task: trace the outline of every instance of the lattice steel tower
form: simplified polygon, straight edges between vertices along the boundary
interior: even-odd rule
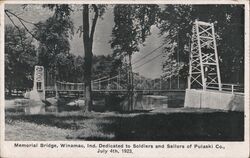
[[[192,31],[191,48],[189,66],[188,88],[197,89],[201,89],[205,90],[208,89],[221,90],[221,82],[219,66],[218,56],[215,36],[214,25],[213,23],[208,23],[196,20],[193,25]]]

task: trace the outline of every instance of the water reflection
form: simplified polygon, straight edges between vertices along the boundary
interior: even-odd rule
[[[138,100],[136,104],[135,109],[139,108],[138,104],[140,105],[141,103],[141,109],[139,110],[147,110],[159,108],[167,108],[168,106],[168,97],[166,96],[149,95],[144,95],[141,100]]]
[[[12,107],[7,107],[6,110],[7,112],[22,113],[29,115],[38,114],[56,114],[65,111],[80,111],[84,108],[85,104],[83,99],[66,99],[61,98],[57,100],[49,98],[48,97],[47,101],[42,102],[38,102],[26,99],[16,100]],[[184,97],[177,96],[180,98],[170,96],[152,95],[142,95],[134,97],[133,105],[134,103],[134,110],[147,110],[162,109],[183,107],[184,101]],[[94,98],[93,103],[93,110],[98,112],[113,111],[122,111],[122,107],[124,102],[128,104],[127,98],[123,96],[115,95],[108,95],[102,97]]]
[[[45,114],[45,105],[34,105],[32,106],[28,106],[24,107],[24,110],[25,114]]]

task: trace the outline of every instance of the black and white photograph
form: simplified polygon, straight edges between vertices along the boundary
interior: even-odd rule
[[[233,3],[217,4],[201,4],[137,3],[105,3],[96,4],[78,3],[45,3],[5,3],[3,7],[4,46],[4,141],[33,141],[97,142],[137,142],[142,143],[146,141],[159,143],[180,141],[197,142],[235,142],[242,143],[249,139],[246,135],[246,111],[249,107],[246,97],[248,82],[245,72],[249,72],[246,59],[246,24],[246,4]],[[196,148],[218,148],[214,146],[201,145]],[[114,153],[135,151],[114,149]]]

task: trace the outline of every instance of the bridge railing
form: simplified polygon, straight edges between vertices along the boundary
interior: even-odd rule
[[[84,83],[77,83],[65,82],[61,82],[57,81],[56,83],[56,87],[57,91],[83,91],[84,89]]]
[[[77,83],[65,82],[61,82],[57,81],[56,83],[56,87],[54,86],[47,86],[46,89],[48,91],[84,91],[84,83]],[[92,82],[92,90],[96,91],[101,90],[101,91],[106,90],[125,90],[127,89],[120,86],[120,88],[118,84],[119,83],[114,83],[114,82],[106,84],[98,82]],[[222,87],[222,91],[224,91],[234,93],[244,93],[244,86],[240,84],[227,84],[223,83],[221,89]],[[134,88],[136,89],[135,90],[163,90],[166,89],[161,87],[161,86],[145,87],[139,86]],[[218,84],[214,83],[210,83],[212,84],[207,85],[207,89],[215,90],[219,90]]]
[[[222,90],[225,91],[231,91],[229,92],[233,93],[237,92],[244,93],[244,86],[239,84],[222,84]]]
[[[84,91],[85,84],[83,83],[79,83],[63,82],[57,81],[56,84],[56,89],[55,86],[48,86],[47,85],[46,90],[50,90],[51,92],[51,90],[64,91]],[[101,82],[98,82],[94,81],[96,82],[91,82],[92,86],[92,90],[99,90],[116,89],[124,89],[117,83],[109,83],[105,84]]]
[[[228,84],[225,83],[221,84],[221,87],[222,91],[225,91],[233,93],[244,93],[244,86],[240,84]],[[210,83],[207,87],[207,89],[218,90],[219,90],[218,84],[216,83]]]

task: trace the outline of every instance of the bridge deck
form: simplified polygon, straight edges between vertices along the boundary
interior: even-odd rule
[[[179,94],[183,94],[184,96],[185,90],[177,89],[159,90],[152,90],[149,89],[145,90],[136,90],[133,92],[145,95],[151,95],[153,94],[160,95],[162,94],[167,95],[165,94],[170,95],[178,93]],[[59,97],[66,98],[76,98],[83,97],[85,93],[83,90],[57,90]],[[100,94],[121,94],[123,95],[128,93],[128,90],[126,89],[112,89],[107,90],[103,89],[104,90],[92,90],[93,93]],[[51,96],[49,97],[55,96],[56,92],[54,89],[47,89],[45,92],[47,97]]]
[[[154,90],[147,89],[143,90],[134,90],[134,92],[150,92],[148,91],[153,92],[185,92],[185,90],[181,89],[176,89],[160,90]],[[125,89],[116,89],[108,90],[102,89],[104,90],[92,90],[92,92],[126,92],[129,90]],[[58,92],[83,92],[83,90],[58,90]],[[44,91],[56,91],[53,89],[47,89]]]

